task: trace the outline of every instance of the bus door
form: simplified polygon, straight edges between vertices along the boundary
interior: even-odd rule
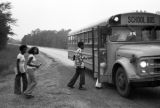
[[[97,35],[98,35],[97,39],[98,37],[97,41],[98,39],[97,44],[97,59],[98,57],[97,66],[97,72],[98,70],[97,77],[99,82],[102,82],[100,80],[104,74],[104,69],[101,68],[107,68],[106,67],[107,56],[106,49],[106,42],[107,34],[105,28],[107,27],[102,26],[98,26],[97,29]],[[104,66],[105,64],[105,67]]]

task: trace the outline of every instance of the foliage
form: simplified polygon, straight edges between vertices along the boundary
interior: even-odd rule
[[[45,30],[41,31],[40,29],[37,29],[33,31],[32,30],[31,34],[28,34],[24,36],[22,40],[22,44],[36,45],[41,46],[51,47],[60,48],[66,49],[67,47],[67,36],[70,31],[71,31],[70,29],[68,30],[61,29],[60,31],[52,30]]]
[[[1,50],[0,55],[0,62],[1,60],[0,65],[0,75],[5,75],[10,73],[14,73],[13,70],[13,68],[16,64],[16,57],[19,52],[19,47],[17,46],[11,45],[7,45],[7,47],[5,49]]]
[[[12,31],[11,26],[15,24],[16,22],[16,20],[10,16],[12,16],[10,9],[11,11],[11,4],[8,2],[5,3],[1,3],[0,6],[0,50],[2,49],[7,45],[8,35],[13,35],[14,33]]]
[[[20,40],[12,39],[14,38],[9,37],[8,42],[8,43],[13,44],[20,44],[21,43]]]

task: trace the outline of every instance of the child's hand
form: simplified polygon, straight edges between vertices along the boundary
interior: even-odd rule
[[[83,58],[85,59],[92,59],[92,56],[88,57],[87,56]]]
[[[40,66],[41,65],[36,65],[36,68],[39,68]]]
[[[41,62],[38,66],[38,68],[42,65]]]

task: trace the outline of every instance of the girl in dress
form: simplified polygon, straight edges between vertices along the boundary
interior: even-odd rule
[[[28,86],[26,90],[24,92],[24,96],[25,94],[26,98],[30,98],[34,97],[32,94],[32,92],[37,84],[36,78],[35,77],[35,73],[36,69],[38,69],[39,68],[41,64],[37,64],[36,60],[37,62],[35,55],[39,54],[39,49],[36,47],[32,47],[28,52],[29,54],[27,63],[27,67],[28,79]]]

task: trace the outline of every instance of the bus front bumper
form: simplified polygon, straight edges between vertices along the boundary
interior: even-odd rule
[[[160,76],[156,76],[158,77],[149,77],[137,78],[139,79],[136,78],[130,79],[130,83],[132,86],[141,87],[153,87],[160,86]]]

